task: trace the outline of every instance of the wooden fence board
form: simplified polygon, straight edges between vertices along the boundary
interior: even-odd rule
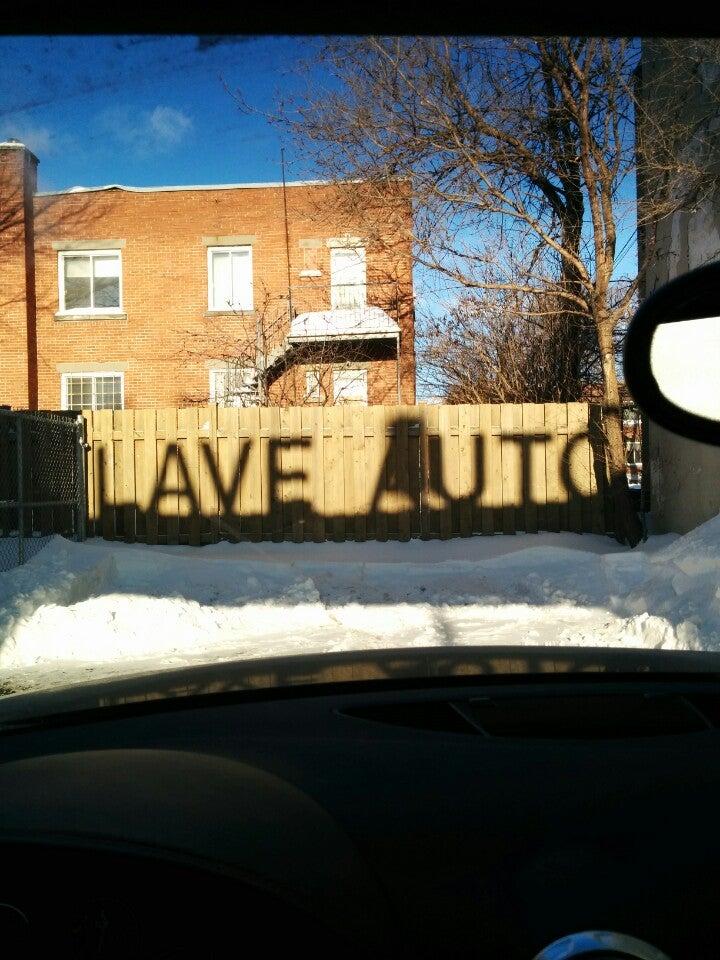
[[[346,521],[345,539],[356,539],[356,527],[355,523],[356,509],[355,474],[353,460],[353,405],[346,404],[341,407],[342,413],[342,438],[340,446],[341,450],[344,494],[344,507],[343,511]]]
[[[241,444],[239,437],[239,410],[235,407],[213,407],[216,419],[214,425],[215,436],[214,443],[217,455],[216,470],[220,489],[216,493],[216,514],[215,521],[211,526],[211,531],[217,527],[219,538],[226,538],[234,541],[239,540],[242,534],[241,513],[242,509],[239,471]]]
[[[556,404],[557,424],[557,446],[558,478],[558,530],[569,530],[569,514],[568,507],[570,491],[566,481],[568,473],[568,405],[564,403]]]
[[[346,539],[345,510],[344,434],[344,408],[341,406],[324,409],[324,419],[327,430],[325,436],[327,454],[326,487],[326,503],[331,523],[332,539],[339,542]]]
[[[487,405],[483,405],[477,408],[478,414],[478,444],[479,468],[482,476],[477,482],[481,483],[480,492],[480,521],[474,530],[490,536],[494,531],[494,512],[497,505],[496,499],[502,499],[496,488],[495,456],[496,440],[492,434],[491,407]],[[497,477],[501,482],[501,474],[497,473]]]
[[[411,533],[410,476],[408,459],[409,447],[409,408],[403,404],[397,407],[397,416],[395,430],[397,500],[398,539],[402,541],[410,540]]]
[[[310,472],[312,483],[312,495],[311,504],[315,522],[312,538],[317,542],[322,542],[326,539],[325,522],[325,485],[324,452],[324,431],[323,408],[303,409],[303,419],[309,416],[310,436],[311,441],[310,452]]]
[[[583,410],[587,412],[587,405],[578,403],[568,403],[568,449],[567,458],[570,486],[568,503],[569,515],[569,530],[580,533],[583,529],[582,500],[588,484],[587,465],[584,457],[586,442],[583,437],[583,433],[586,428],[586,420],[583,424]]]
[[[516,509],[517,503],[516,493],[517,475],[516,467],[517,457],[514,434],[514,419],[513,404],[502,404],[500,413],[502,472],[502,493],[503,519],[502,532],[506,534],[514,534],[517,529]]]
[[[202,543],[200,506],[202,501],[200,486],[199,441],[199,426],[200,408],[190,408],[186,412],[186,438],[183,445],[188,476],[189,495],[184,498],[184,503],[181,516],[188,516],[188,536],[190,545],[198,545]]]
[[[477,509],[477,492],[482,472],[482,466],[477,459],[477,441],[480,431],[477,405],[463,404],[458,410],[458,425],[459,489],[460,502],[459,511],[459,531],[461,537],[468,537],[481,529],[481,518]]]
[[[388,539],[395,540],[399,538],[398,516],[401,503],[398,488],[397,434],[396,427],[398,416],[397,407],[384,407],[385,465],[385,495],[384,499]]]
[[[269,475],[267,485],[263,484],[263,491],[267,487],[268,510],[264,512],[264,516],[269,518],[269,531],[272,539],[280,542],[283,538],[283,489],[284,485],[279,476],[282,464],[281,427],[280,408],[276,407],[261,409],[261,427],[265,426],[267,430],[268,454],[264,461],[269,464]]]
[[[525,474],[526,439],[523,433],[523,404],[512,404],[512,437],[511,456],[513,460],[514,493],[515,515],[515,530],[520,531],[527,531],[527,521],[523,486]]]
[[[176,544],[180,542],[179,505],[179,494],[178,449],[177,436],[179,411],[173,408],[165,408],[162,412],[163,416],[164,442],[161,446],[161,455],[160,463],[165,465],[165,472],[161,489],[169,491],[158,504],[158,512],[167,518],[166,525],[166,543],[171,544]]]
[[[303,475],[302,426],[301,407],[290,407],[289,412],[289,429],[294,439],[291,445],[290,470],[291,474],[290,487],[291,521],[292,538],[294,542],[301,542],[304,538],[304,512],[303,508],[304,498]]]
[[[536,478],[532,466],[534,455],[536,420],[534,405],[523,403],[521,407],[522,424],[521,422],[522,436],[521,461],[522,479],[521,502],[524,506],[523,528],[527,533],[538,533],[538,503],[535,499],[535,492],[534,485]]]
[[[123,539],[125,534],[125,513],[123,499],[124,489],[123,485],[122,428],[122,410],[115,410],[111,412],[112,424],[112,430],[111,441],[113,465],[112,484],[114,511],[115,535]]]
[[[112,436],[113,424],[113,415],[111,410],[103,410],[95,412],[95,421],[100,437],[100,454],[98,472],[100,480],[100,488],[98,497],[101,511],[100,519],[102,534],[105,539],[113,539],[115,535],[114,456],[114,449]]]
[[[354,540],[363,541],[367,538],[366,523],[366,517],[369,507],[366,494],[365,439],[365,410],[361,407],[347,407],[351,412],[353,484],[354,498]]]
[[[157,508],[155,494],[157,486],[157,411],[153,409],[138,411],[141,415],[143,438],[142,462],[140,473],[141,500],[140,505],[145,516],[145,541],[154,544],[158,543],[158,525]]]
[[[201,532],[203,541],[216,542],[219,538],[220,492],[218,485],[220,463],[229,460],[227,453],[221,462],[218,446],[218,420],[219,410],[226,410],[214,404],[206,408],[207,416],[201,414],[203,434],[207,423],[207,439],[201,440],[200,462],[199,466],[200,472],[201,507],[203,518]],[[215,464],[214,472],[211,464]]]
[[[440,501],[439,511],[440,531],[440,539],[449,539],[452,535],[452,501],[448,495],[453,485],[448,479],[454,465],[449,451],[438,442],[437,447],[437,485]],[[438,410],[438,427],[439,435],[449,440],[449,444],[457,448],[457,441],[452,445],[451,420],[452,407],[443,405]]]
[[[96,508],[95,497],[96,493],[95,482],[95,457],[93,448],[92,429],[92,422],[85,416],[85,441],[89,446],[86,459],[85,479],[86,483],[86,531],[88,537],[96,536],[95,525],[95,512]],[[6,462],[7,455],[3,445],[3,438],[2,421],[0,418],[0,463]],[[0,511],[0,531],[2,528],[2,511]]]
[[[460,536],[469,536],[472,531],[472,508],[471,497],[472,475],[472,439],[470,435],[469,412],[469,406],[464,404],[458,406],[457,417],[458,415],[457,480],[458,501],[457,506],[457,531]]]
[[[588,428],[591,446],[590,452],[592,472],[591,480],[593,495],[592,518],[592,533],[603,533],[606,529],[605,505],[606,489],[605,460],[602,448],[602,430],[601,407],[598,403],[589,406],[588,417]]]
[[[373,433],[372,480],[374,488],[374,497],[372,505],[376,536],[379,541],[386,541],[388,537],[387,519],[386,468],[387,441],[385,423],[385,408],[381,406],[372,407],[371,416],[373,427]]]
[[[120,410],[121,429],[123,434],[123,438],[121,443],[123,463],[123,480],[122,499],[123,505],[125,538],[126,542],[135,542],[136,477],[135,479],[135,410]]]
[[[560,476],[559,469],[560,465],[558,437],[558,417],[557,404],[544,404],[544,413],[545,429],[548,438],[545,447],[546,499],[546,530],[556,532],[560,529],[559,522]]]
[[[524,494],[526,517],[526,532],[536,532],[547,529],[546,505],[547,501],[547,482],[546,449],[548,438],[545,423],[545,412],[543,404],[523,404],[523,434],[525,438],[525,459],[523,463],[525,482]]]
[[[294,445],[292,440],[286,439],[291,435],[290,408],[278,408],[280,421],[280,443],[277,461],[280,476],[278,498],[282,506],[282,539],[290,541],[293,537],[292,499],[293,487],[291,478],[294,472]]]
[[[432,408],[425,408],[425,415],[421,418],[419,432],[419,460],[421,477],[420,482],[420,516],[421,538],[428,539],[431,535],[430,512],[431,508],[430,465],[429,429],[431,417]]]
[[[240,482],[241,520],[239,532],[241,536],[246,532],[253,540],[260,540],[263,536],[263,527],[262,518],[267,500],[267,489],[268,479],[266,454],[263,450],[260,435],[261,423],[260,418],[261,410],[257,408],[243,408],[238,411],[238,429],[242,435],[241,444],[241,454],[244,458],[244,467]]]
[[[422,485],[421,478],[420,455],[420,423],[423,409],[419,406],[415,405],[406,407],[408,422],[408,466],[409,492],[411,505],[410,518],[410,537],[418,537],[421,533],[421,523],[420,498]]]

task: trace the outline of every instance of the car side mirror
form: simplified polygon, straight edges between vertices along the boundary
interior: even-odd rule
[[[625,381],[636,403],[652,421],[676,434],[720,447],[720,263],[714,263],[687,273],[663,286],[641,305],[628,327],[624,350],[624,371]]]

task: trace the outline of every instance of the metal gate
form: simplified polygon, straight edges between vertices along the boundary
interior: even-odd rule
[[[76,414],[15,411],[0,408],[0,571],[8,570],[27,561],[54,535],[59,534],[77,540],[85,539],[85,459],[83,418]]]

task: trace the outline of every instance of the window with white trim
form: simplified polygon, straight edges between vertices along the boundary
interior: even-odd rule
[[[208,247],[208,309],[226,311],[236,310],[247,311],[253,310],[252,246],[248,245],[231,247]]]
[[[119,372],[89,371],[76,373],[66,373],[61,375],[61,408],[68,410],[83,410],[122,409],[124,404],[124,374]]]
[[[241,407],[256,406],[258,402],[257,379],[253,368],[232,365],[232,364],[210,369],[210,396],[211,402],[227,407]]]
[[[335,404],[347,404],[368,405],[367,369],[340,369],[333,372],[333,395]]]
[[[361,308],[366,305],[367,292],[365,247],[333,247],[330,251],[331,291],[331,309],[348,309]]]
[[[61,313],[95,314],[102,313],[120,313],[122,309],[122,267],[120,250],[98,250],[96,251],[63,251],[59,253],[59,305]]]

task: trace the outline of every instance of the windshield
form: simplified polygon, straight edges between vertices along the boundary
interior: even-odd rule
[[[395,656],[395,670],[411,675],[426,654],[494,647],[528,649],[528,660],[603,649],[683,652],[703,670],[720,649],[720,450],[684,440],[650,424],[625,387],[621,357],[625,329],[639,304],[664,283],[719,256],[720,220],[716,186],[720,128],[720,42],[700,39],[104,36],[0,38],[0,663],[0,689],[5,696],[200,666],[219,683],[239,666],[292,657],[294,677],[348,655]],[[279,668],[268,683],[291,682]]]

